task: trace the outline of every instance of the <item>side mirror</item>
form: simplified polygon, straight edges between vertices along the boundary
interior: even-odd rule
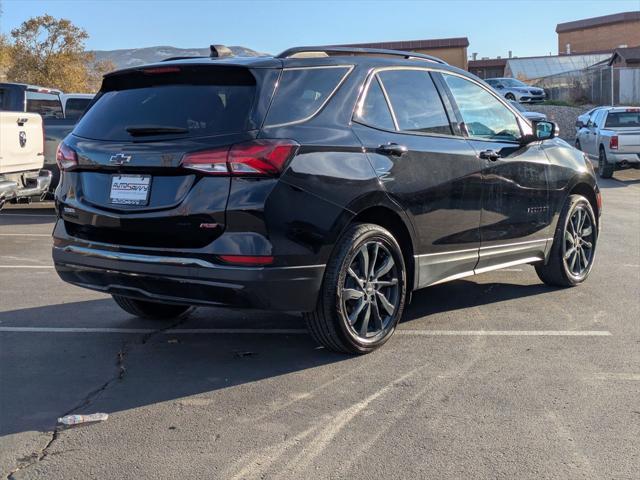
[[[557,124],[547,121],[534,121],[533,124],[534,136],[536,140],[545,140],[554,138],[558,135],[559,131]]]

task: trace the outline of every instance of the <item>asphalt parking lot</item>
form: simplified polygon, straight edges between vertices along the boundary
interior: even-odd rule
[[[58,279],[50,260],[51,210],[10,208],[0,214],[0,460],[4,478],[84,479],[89,478],[312,478],[316,479],[395,478],[638,479],[640,454],[640,171],[616,172],[616,179],[602,181],[605,211],[596,264],[587,284],[570,290],[555,290],[540,283],[532,267],[522,266],[430,288],[416,294],[395,337],[379,351],[359,358],[330,353],[313,344],[299,316],[250,311],[204,308],[179,323],[146,321],[129,317],[107,296],[67,285]],[[109,412],[108,421],[61,430],[55,427],[57,417],[70,413]]]

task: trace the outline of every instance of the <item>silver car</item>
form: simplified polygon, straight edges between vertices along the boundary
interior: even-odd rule
[[[506,99],[523,103],[543,102],[546,98],[546,94],[544,90],[540,88],[530,86],[514,78],[491,78],[484,80],[501,95],[505,97]]]
[[[590,158],[598,160],[598,173],[601,178],[610,178],[616,170],[628,168],[640,168],[640,108],[636,107],[603,107],[594,109],[586,125],[581,121],[581,127],[577,133],[575,147],[585,152]]]

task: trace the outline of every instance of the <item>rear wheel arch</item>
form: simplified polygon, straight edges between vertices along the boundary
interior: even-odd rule
[[[353,217],[350,224],[357,223],[369,223],[376,224],[386,229],[392,234],[400,246],[407,271],[407,283],[408,291],[412,291],[415,284],[415,276],[416,272],[414,258],[414,241],[409,228],[399,213],[390,208],[383,206],[372,206],[361,211],[354,217]]]

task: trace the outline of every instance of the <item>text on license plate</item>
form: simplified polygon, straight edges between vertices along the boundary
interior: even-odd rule
[[[151,183],[151,175],[113,175],[111,180],[110,203],[114,204],[129,205],[147,205],[148,201]]]

